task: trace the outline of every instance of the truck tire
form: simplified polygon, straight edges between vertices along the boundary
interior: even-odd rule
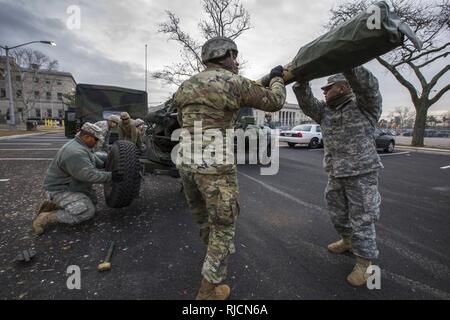
[[[123,141],[121,140],[114,143],[108,155],[108,158],[105,165],[106,171],[113,171],[118,170],[124,172],[124,179],[120,182],[111,182],[104,185],[104,196],[107,205],[112,208],[121,208],[129,206],[133,200],[135,198],[139,195],[141,180],[141,176],[140,172],[141,168],[138,155],[138,150],[135,144],[128,141]]]

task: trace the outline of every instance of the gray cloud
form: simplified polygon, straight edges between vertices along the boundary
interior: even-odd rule
[[[166,20],[165,10],[174,11],[181,19],[181,26],[193,35],[198,35],[197,24],[202,16],[200,0],[190,1],[174,0],[169,2],[140,0],[131,1],[39,0],[35,1],[17,0],[0,0],[0,45],[11,45],[36,40],[54,40],[58,44],[56,48],[40,45],[32,46],[59,61],[61,69],[72,73],[78,82],[115,85],[140,89],[144,89],[144,45],[149,44],[149,70],[154,71],[178,61],[180,47],[157,32],[157,24]],[[254,79],[258,78],[269,71],[274,65],[287,63],[294,57],[300,47],[325,32],[323,25],[327,22],[329,9],[335,4],[335,0],[314,1],[297,1],[245,0],[244,4],[251,14],[253,28],[237,40],[240,51],[248,64],[244,75]],[[408,92],[388,73],[377,62],[367,64],[379,79],[384,100],[384,110],[387,112],[397,106],[412,106]],[[149,78],[149,101],[156,102],[165,100],[177,88]],[[81,8],[82,18],[81,30],[69,30],[66,26],[67,15],[66,10],[69,5],[77,5]],[[450,110],[450,95],[446,94],[432,110],[444,109]],[[319,87],[324,80],[319,79],[312,82],[314,92],[318,97],[322,96]],[[428,77],[445,64],[442,59],[439,65],[426,73]],[[440,81],[440,87],[450,81],[450,74]],[[289,87],[288,102],[296,102]],[[411,73],[407,78],[414,78]]]

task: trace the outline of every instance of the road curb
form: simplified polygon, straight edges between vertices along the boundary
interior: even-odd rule
[[[58,132],[40,132],[38,133],[24,134],[16,135],[6,136],[0,137],[0,140],[17,139],[17,138],[26,137],[41,135],[55,133],[60,133]]]
[[[433,153],[436,154],[450,155],[450,150],[444,149],[431,148],[421,147],[415,147],[398,145],[397,144],[396,148],[399,149],[407,150],[413,152]]]

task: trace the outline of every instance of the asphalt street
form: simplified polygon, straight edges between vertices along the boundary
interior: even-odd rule
[[[377,225],[380,258],[375,262],[381,269],[381,289],[353,288],[344,281],[354,264],[352,255],[335,255],[327,252],[326,245],[338,238],[328,218],[323,199],[326,177],[322,167],[323,150],[312,150],[282,146],[280,150],[280,169],[277,175],[262,176],[258,165],[239,165],[239,178],[241,214],[238,220],[236,242],[237,251],[230,261],[228,282],[232,289],[232,299],[450,299],[450,155],[401,152],[381,156],[385,168],[380,174],[380,192],[382,196],[381,218]],[[42,193],[42,183],[47,167],[59,148],[67,141],[62,134],[47,134],[0,141],[0,299],[193,299],[201,279],[200,270],[205,251],[182,194],[179,181],[169,177],[147,175],[143,183],[140,197],[127,209],[110,209],[104,203],[101,186],[97,187],[99,197],[98,212],[93,219],[78,226],[56,226],[39,238],[31,234],[31,224]],[[81,289],[68,290],[66,283],[68,278],[67,267],[75,264],[81,268]],[[97,272],[97,266],[103,259],[112,240],[117,243],[110,272]],[[15,262],[14,258],[22,250],[31,248],[37,252],[30,263]]]

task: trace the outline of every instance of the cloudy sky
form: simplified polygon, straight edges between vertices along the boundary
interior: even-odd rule
[[[168,1],[158,0],[109,1],[103,0],[88,1],[78,0],[0,0],[0,45],[12,46],[34,40],[52,40],[58,43],[56,47],[37,44],[32,47],[59,61],[61,71],[71,72],[78,83],[88,83],[120,86],[143,90],[145,86],[145,44],[149,45],[148,62],[149,73],[178,61],[180,48],[176,43],[167,40],[167,36],[157,33],[157,24],[166,21],[165,10],[171,10],[180,18],[182,28],[200,40],[197,25],[202,16],[201,0],[172,0]],[[275,65],[288,63],[295,55],[301,46],[313,40],[325,32],[323,27],[329,17],[329,9],[336,5],[336,0],[309,1],[305,0],[243,0],[242,2],[251,15],[252,28],[236,40],[237,44],[247,63],[244,75],[252,79],[257,79],[268,72]],[[376,62],[366,64],[379,79],[384,101],[384,114],[399,106],[413,107],[408,92],[388,73]],[[151,105],[159,104],[172,94],[177,88],[157,80],[149,79],[149,101]],[[71,14],[66,13],[68,8],[74,5],[80,7],[81,17],[80,29],[71,29],[66,26]],[[434,113],[443,110],[450,110],[450,93],[448,93],[431,109]],[[428,78],[448,62],[442,59],[427,71]],[[312,82],[313,88],[317,96],[322,96],[319,88],[325,79],[319,79]],[[439,82],[438,89],[450,82],[450,73]],[[289,86],[288,91],[288,102],[297,103]],[[413,75],[406,73],[407,79],[414,79]]]

